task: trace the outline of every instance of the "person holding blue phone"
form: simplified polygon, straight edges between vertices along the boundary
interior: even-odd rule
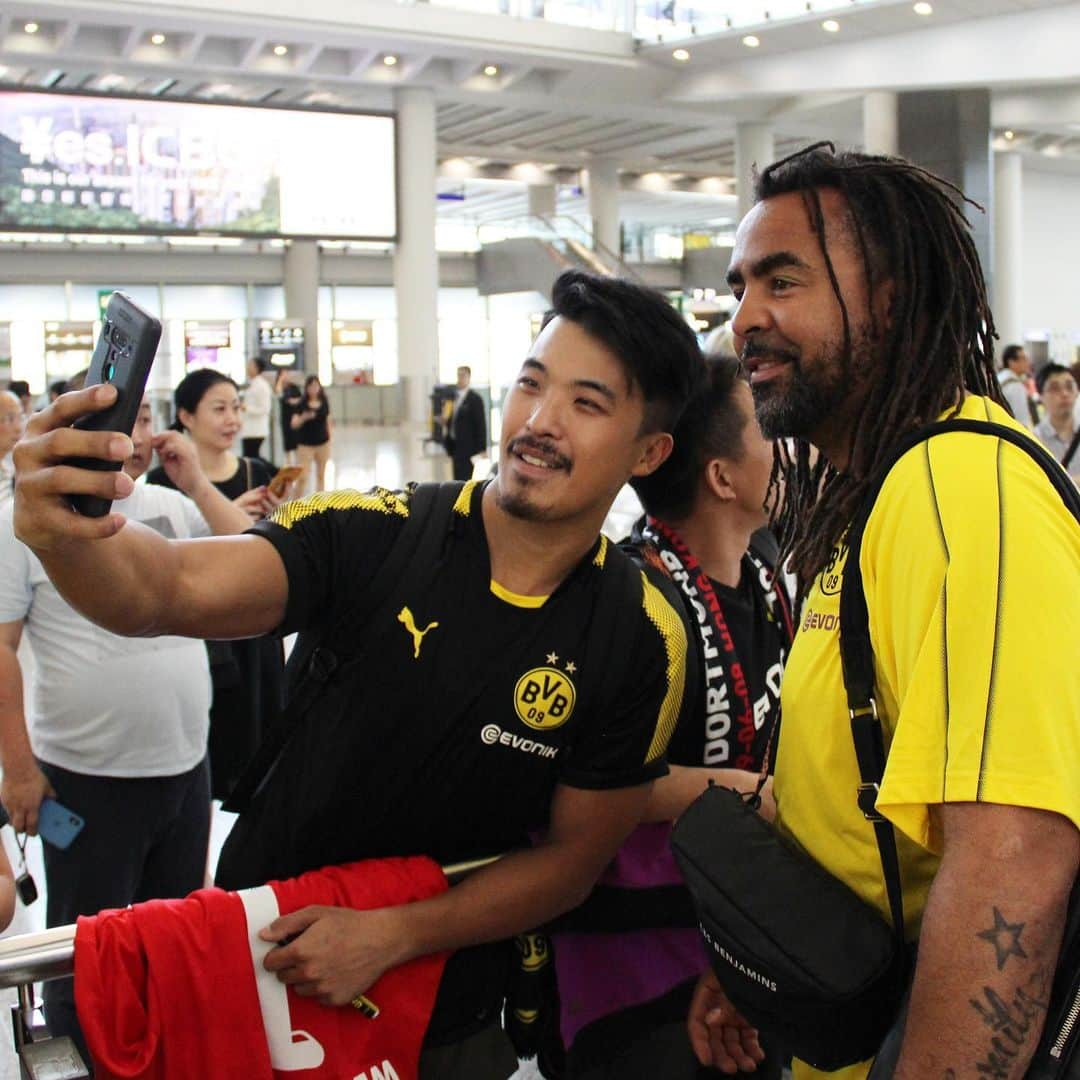
[[[38,559],[14,537],[11,506],[0,513],[0,800],[17,832],[43,836],[48,926],[70,925],[79,916],[152,898],[182,896],[203,885],[208,842],[210,801],[207,750],[210,681],[206,652],[200,642],[173,637],[137,642],[108,633],[73,611],[49,582]],[[189,443],[175,431],[153,436],[150,405],[143,401],[132,435],[133,450],[123,469],[134,480],[148,469],[155,448],[177,487],[191,495],[141,483],[116,507],[162,536],[187,537],[243,532],[250,518],[208,482]],[[82,1049],[70,979],[50,982],[45,989],[46,1016],[53,1034],[71,1036]],[[29,701],[24,709],[22,673],[16,653],[25,628],[36,663]],[[0,923],[4,922],[7,878],[0,863]]]

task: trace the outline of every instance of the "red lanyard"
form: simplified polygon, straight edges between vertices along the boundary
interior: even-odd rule
[[[728,764],[743,768],[753,768],[751,752],[756,732],[753,711],[748,683],[713,583],[683,540],[674,530],[659,520],[649,517],[644,535],[656,542],[664,567],[688,600],[697,617],[697,626],[703,648],[707,713],[711,704],[728,696],[741,705],[741,713],[734,715],[735,729],[729,743],[740,750]]]

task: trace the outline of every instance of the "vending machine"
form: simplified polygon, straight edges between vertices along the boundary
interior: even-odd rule
[[[335,383],[348,383],[366,385],[374,383],[374,325],[372,320],[335,320],[331,324],[331,357]]]
[[[68,378],[89,368],[94,348],[96,324],[91,321],[50,322],[44,323],[44,351],[46,384]]]
[[[185,372],[202,368],[213,368],[241,383],[246,380],[245,369],[244,328],[243,320],[185,320],[183,325]]]
[[[257,342],[258,354],[272,370],[304,370],[305,358],[305,328],[302,324],[259,321],[257,331]]]

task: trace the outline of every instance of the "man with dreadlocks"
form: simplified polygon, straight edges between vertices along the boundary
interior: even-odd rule
[[[1046,477],[1023,450],[997,437],[950,431],[914,447],[893,466],[870,514],[860,553],[888,762],[875,807],[896,826],[907,937],[920,943],[896,1078],[1022,1077],[1039,1040],[1070,892],[1080,859],[1080,673],[1074,652],[1080,629],[1080,530]],[[728,277],[739,304],[733,327],[765,436],[793,438],[795,450],[779,463],[786,488],[779,534],[805,598],[785,675],[775,791],[780,826],[820,863],[888,917],[889,910],[874,833],[856,805],[857,771],[841,668],[837,628],[846,531],[878,468],[905,434],[946,415],[988,420],[1023,430],[1004,408],[992,364],[994,327],[980,265],[955,188],[905,160],[846,153],[821,143],[767,168],[757,180],[756,204],[740,225]],[[750,1065],[748,1031],[710,976],[699,987],[690,1016],[691,1037],[701,1060],[731,1071]],[[1048,564],[1066,602],[1041,603]],[[1034,655],[1055,679],[1030,678],[1023,657]],[[867,1075],[865,1064],[834,1073],[850,1080]],[[796,1080],[818,1074],[796,1061]]]

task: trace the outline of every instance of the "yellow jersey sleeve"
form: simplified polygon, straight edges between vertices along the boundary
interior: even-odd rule
[[[861,555],[880,694],[892,737],[878,808],[919,845],[940,853],[940,837],[933,834],[928,806],[949,802],[990,802],[1056,811],[1080,824],[1080,666],[1075,662],[1080,635],[1080,527],[1030,456],[1003,440],[967,433],[948,433],[922,443],[895,465],[869,519]],[[1019,426],[995,405],[973,397],[960,414]]]

